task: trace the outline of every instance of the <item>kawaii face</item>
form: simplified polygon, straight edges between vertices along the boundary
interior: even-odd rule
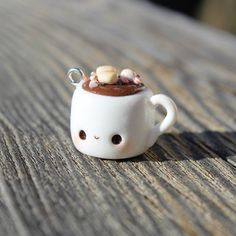
[[[77,149],[84,153],[94,156],[100,155],[101,157],[110,158],[114,156],[124,155],[129,152],[130,141],[130,136],[127,130],[128,124],[128,120],[123,118],[123,122],[118,122],[122,117],[114,117],[110,114],[104,111],[96,115],[93,110],[86,108],[86,113],[78,114],[75,122],[73,127],[72,138],[75,145]],[[90,116],[87,115],[90,114]]]
[[[110,141],[111,141],[113,145],[118,145],[122,143],[122,137],[118,134],[116,134],[112,136]],[[79,133],[79,135],[78,135],[81,140],[86,140],[87,136],[85,131],[84,130],[80,130]],[[93,136],[96,140],[100,139],[100,137],[95,135]]]
[[[129,150],[129,139],[127,134],[121,133],[123,134],[119,134],[116,132],[111,132],[105,131],[99,132],[98,128],[92,127],[95,129],[88,128],[90,129],[81,129],[77,132],[73,134],[72,138],[75,145],[81,152],[86,153],[90,155],[97,155],[95,156],[101,155],[101,157],[107,158],[112,158],[115,154],[116,158],[117,156],[126,154]]]

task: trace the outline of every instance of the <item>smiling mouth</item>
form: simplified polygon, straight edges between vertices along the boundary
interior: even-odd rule
[[[98,136],[94,136],[95,139],[99,139],[99,137]]]

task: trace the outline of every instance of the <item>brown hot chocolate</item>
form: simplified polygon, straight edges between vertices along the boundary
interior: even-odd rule
[[[99,84],[95,87],[93,87],[89,86],[90,82],[89,78],[88,80],[84,81],[83,86],[82,84],[83,89],[89,92],[90,92],[101,95],[110,96],[125,96],[134,94],[139,92],[145,89],[145,88],[144,84],[140,83],[141,84],[136,84],[132,82],[127,83],[125,84],[118,81],[117,83],[113,84]]]

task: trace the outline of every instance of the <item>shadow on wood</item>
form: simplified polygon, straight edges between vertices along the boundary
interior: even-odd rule
[[[155,145],[148,150],[145,154],[138,156],[132,159],[127,160],[133,162],[152,161],[154,162],[173,161],[193,160],[197,161],[206,158],[216,158],[220,157],[226,160],[230,156],[236,155],[236,132],[223,132],[206,131],[199,133],[189,132],[185,132],[178,134],[177,133],[165,134],[160,137]]]

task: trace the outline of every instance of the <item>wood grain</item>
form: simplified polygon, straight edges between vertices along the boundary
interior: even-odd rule
[[[0,160],[0,235],[194,235],[236,235],[236,170],[232,162],[226,162],[236,156],[236,39],[232,36],[199,24],[189,19],[141,1],[109,1],[105,0],[91,1],[16,0],[12,1],[2,0],[0,4]],[[124,161],[99,160],[82,154],[75,150],[70,139],[69,126],[70,100],[74,89],[65,78],[65,73],[70,68],[80,64],[87,73],[102,64],[113,64],[119,68],[132,67],[143,76],[145,84],[155,92],[165,93],[175,100],[179,109],[179,117],[177,123],[171,132],[160,137],[155,145],[144,154],[136,158]],[[159,119],[164,116],[161,109]]]

